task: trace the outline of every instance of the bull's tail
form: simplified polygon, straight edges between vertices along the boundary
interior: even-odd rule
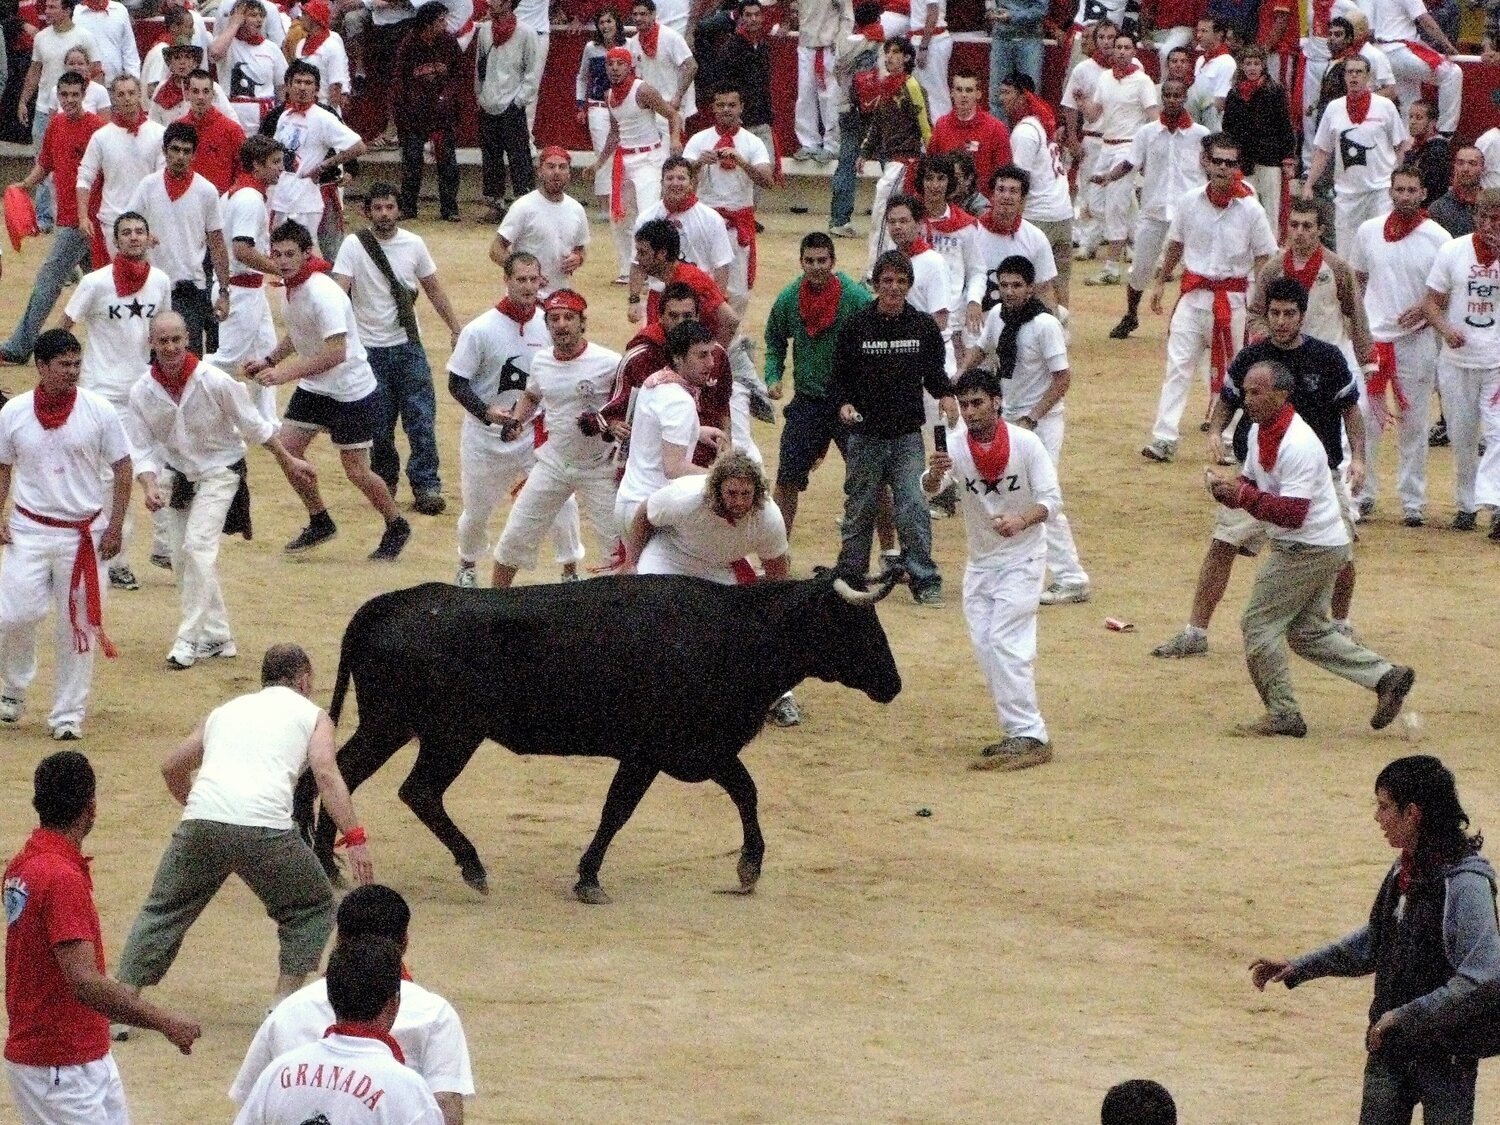
[[[339,721],[346,694],[351,680],[353,655],[357,647],[356,636],[363,607],[351,622],[342,639],[340,657],[328,712],[331,720],[336,726]]]

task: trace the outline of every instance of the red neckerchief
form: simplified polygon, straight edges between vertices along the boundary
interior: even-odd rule
[[[736,27],[735,33],[753,46],[757,46],[765,40],[765,31],[763,25],[759,32],[753,35],[745,30],[742,25]]]
[[[885,38],[884,28],[880,21],[877,20],[871,23],[863,25],[857,25],[854,30],[855,34],[870,42],[875,43],[883,42]]]
[[[1259,79],[1252,81],[1247,79],[1240,82],[1236,85],[1236,91],[1242,99],[1247,102],[1266,84],[1266,79],[1263,74]]]
[[[1399,211],[1394,210],[1387,216],[1383,229],[1385,242],[1399,242],[1410,234],[1428,218],[1428,213],[1425,208],[1419,208],[1409,216],[1402,216]]]
[[[679,206],[674,207],[663,195],[662,202],[663,206],[668,215],[679,215],[689,210],[698,203],[698,198],[695,192],[689,192],[684,198]]]
[[[1216,207],[1220,209],[1225,209],[1237,198],[1245,198],[1253,194],[1253,189],[1245,183],[1242,172],[1236,168],[1232,175],[1228,190],[1220,193],[1211,181],[1206,187],[1206,194],[1209,201]]]
[[[405,1057],[398,1043],[387,1033],[368,1024],[352,1021],[348,1022],[338,1022],[329,1026],[324,1033],[325,1038],[331,1035],[338,1035],[370,1039],[383,1043],[390,1051],[397,1062],[405,1064]]]
[[[1007,467],[1011,450],[1007,426],[1003,420],[997,420],[996,433],[989,443],[980,443],[970,429],[967,434],[968,449],[981,478],[988,481],[994,481],[1004,474]]]
[[[174,377],[165,372],[158,363],[153,362],[151,366],[151,376],[168,394],[176,402],[180,402],[183,392],[199,361],[198,357],[189,351],[185,356],[180,374]]]
[[[660,23],[654,23],[648,32],[638,32],[637,37],[643,53],[647,58],[655,58],[657,53]]]
[[[525,309],[507,295],[495,307],[499,313],[513,320],[518,326],[519,334],[523,336],[525,327],[535,314],[536,308],[535,302],[529,309]]]
[[[516,32],[518,25],[517,16],[513,12],[503,19],[491,18],[491,39],[493,48],[499,48],[504,46]]]
[[[301,269],[291,277],[282,280],[288,300],[292,297],[296,288],[307,281],[313,273],[330,271],[332,267],[330,263],[314,252],[308,258]]]
[[[1112,53],[1097,50],[1090,56],[1102,70],[1111,70],[1113,65]]]
[[[1487,269],[1493,267],[1500,256],[1500,252],[1490,250],[1477,232],[1471,236],[1476,260],[1479,265]]]
[[[117,114],[112,113],[111,118],[112,122],[133,136],[138,135],[140,127],[146,119],[145,114],[139,114],[133,122],[128,122],[123,119]]]
[[[1205,65],[1215,59],[1229,54],[1228,48],[1222,44],[1211,51],[1204,52],[1202,56],[1202,61]]]
[[[171,110],[181,103],[185,97],[185,88],[175,76],[169,76],[158,87],[153,96],[153,101],[164,109]]]
[[[1403,850],[1400,857],[1400,865],[1397,876],[1397,882],[1398,892],[1404,896],[1408,891],[1413,878],[1415,867],[1414,856],[1409,851]]]
[[[554,358],[559,362],[568,362],[577,358],[583,354],[587,347],[587,340],[582,340],[577,351],[571,354],[563,354],[555,345],[553,352]]]
[[[647,325],[636,334],[636,339],[645,339],[661,348],[666,348],[666,339],[665,330],[661,325],[660,320]]]
[[[1297,281],[1306,293],[1310,294],[1323,263],[1323,247],[1319,245],[1301,268],[1295,267],[1293,251],[1289,249],[1285,252],[1283,265],[1284,275]]]
[[[116,255],[111,265],[116,293],[121,298],[132,295],[140,290],[146,282],[151,266],[146,258],[132,260],[122,255]]]
[[[163,180],[168,197],[171,202],[175,202],[183,196],[192,184],[195,174],[190,167],[182,177],[174,176],[167,168],[163,169]]]
[[[694,399],[698,398],[697,390],[678,372],[669,366],[658,370],[647,377],[642,384],[643,389],[653,388],[670,384],[678,385],[688,392]]]
[[[100,13],[107,12],[109,0],[82,0],[83,6],[91,10]]]
[[[1123,81],[1123,80],[1141,69],[1137,61],[1133,60],[1127,64],[1123,68],[1117,65],[1111,65],[1110,69],[1116,81]]]
[[[799,313],[809,339],[815,339],[833,328],[841,301],[842,285],[839,275],[833,274],[821,289],[813,289],[804,275],[800,284],[798,294]]]
[[[950,234],[975,224],[977,221],[975,217],[961,208],[950,204],[941,218],[925,220],[928,232],[936,232],[940,234]]]
[[[47,392],[39,384],[35,389],[33,397],[34,408],[37,419],[44,430],[56,429],[66,423],[76,402],[77,392],[76,386],[61,394],[54,395]]]
[[[1188,128],[1192,123],[1191,117],[1185,109],[1180,111],[1174,116],[1161,115],[1159,119],[1164,128],[1170,133],[1175,133],[1182,129]]]
[[[994,234],[1010,237],[1014,237],[1017,233],[1022,220],[1022,215],[1018,213],[1008,227],[1001,226],[993,210],[984,215],[980,220],[981,224]]]
[[[606,97],[608,108],[618,108],[624,103],[634,85],[637,77],[631,72],[621,83],[612,83]]]
[[[249,45],[258,46],[266,41],[264,33],[252,36],[246,27],[242,27],[236,37]]]
[[[1257,433],[1257,452],[1259,464],[1264,471],[1270,472],[1274,467],[1280,445],[1295,415],[1291,402],[1287,402],[1272,420],[1260,424]]]
[[[1051,107],[1032,91],[1025,91],[1023,97],[1023,108],[1020,116],[1035,116],[1042,128],[1047,142],[1050,144],[1054,138],[1056,126],[1056,119]]]
[[[929,243],[923,238],[919,236],[906,248],[904,252],[909,260],[932,249]]]
[[[258,192],[265,200],[268,196],[268,186],[249,173],[241,171],[230,186],[228,194],[232,195],[242,189],[249,188]]]
[[[1372,94],[1368,91],[1358,94],[1346,94],[1346,113],[1352,125],[1361,125],[1365,120],[1372,103]]]

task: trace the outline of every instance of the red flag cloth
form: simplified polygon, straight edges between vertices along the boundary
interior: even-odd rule
[[[20,252],[23,238],[40,235],[34,202],[29,194],[17,185],[13,184],[6,187],[4,191],[4,208],[6,228],[13,250]]]
[[[1393,391],[1399,410],[1408,409],[1411,405],[1400,382],[1395,355],[1394,342],[1375,342],[1376,371],[1367,376],[1366,391],[1372,414],[1378,428],[1385,429],[1392,419],[1387,402],[1387,390]]]
[[[1247,293],[1248,281],[1244,278],[1210,279],[1184,269],[1182,276],[1180,295],[1206,289],[1213,294],[1213,325],[1211,337],[1210,370],[1212,391],[1216,396],[1222,388],[1228,364],[1235,351],[1232,328],[1232,312],[1229,301],[1229,293]]]
[[[96,636],[107,659],[116,659],[118,652],[103,630],[98,561],[90,526],[99,513],[76,521],[61,520],[39,514],[17,505],[15,511],[43,526],[76,530],[79,534],[79,542],[69,586],[69,617],[73,632],[75,651],[81,653],[89,651],[92,636]],[[79,621],[80,601],[84,608],[86,616],[84,623]]]

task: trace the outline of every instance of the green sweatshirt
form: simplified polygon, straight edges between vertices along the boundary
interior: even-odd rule
[[[872,302],[873,297],[866,289],[841,272],[836,272],[842,288],[839,305],[833,328],[814,339],[807,335],[799,310],[800,277],[784,288],[774,302],[765,330],[766,359],[765,380],[768,387],[778,385],[783,379],[788,342],[793,346],[793,375],[796,393],[820,399],[826,396],[831,375],[838,329],[851,315]]]

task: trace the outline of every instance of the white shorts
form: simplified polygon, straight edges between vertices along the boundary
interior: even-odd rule
[[[1241,555],[1255,558],[1269,538],[1268,525],[1241,509],[1232,509],[1218,504],[1212,539],[1235,547]],[[1347,485],[1347,465],[1334,474],[1333,480],[1343,521],[1352,541],[1358,540],[1355,522],[1356,508]]]
[[[220,324],[218,349],[211,355],[204,357],[205,361],[231,373],[250,360],[264,358],[276,347],[277,337],[265,289],[228,286],[229,314]],[[218,292],[226,291],[221,285]]]
[[[80,1065],[56,1067],[20,1065],[6,1060],[5,1068],[22,1125],[129,1125],[130,1120],[121,1077],[111,1054],[107,1054],[100,1059]]]

